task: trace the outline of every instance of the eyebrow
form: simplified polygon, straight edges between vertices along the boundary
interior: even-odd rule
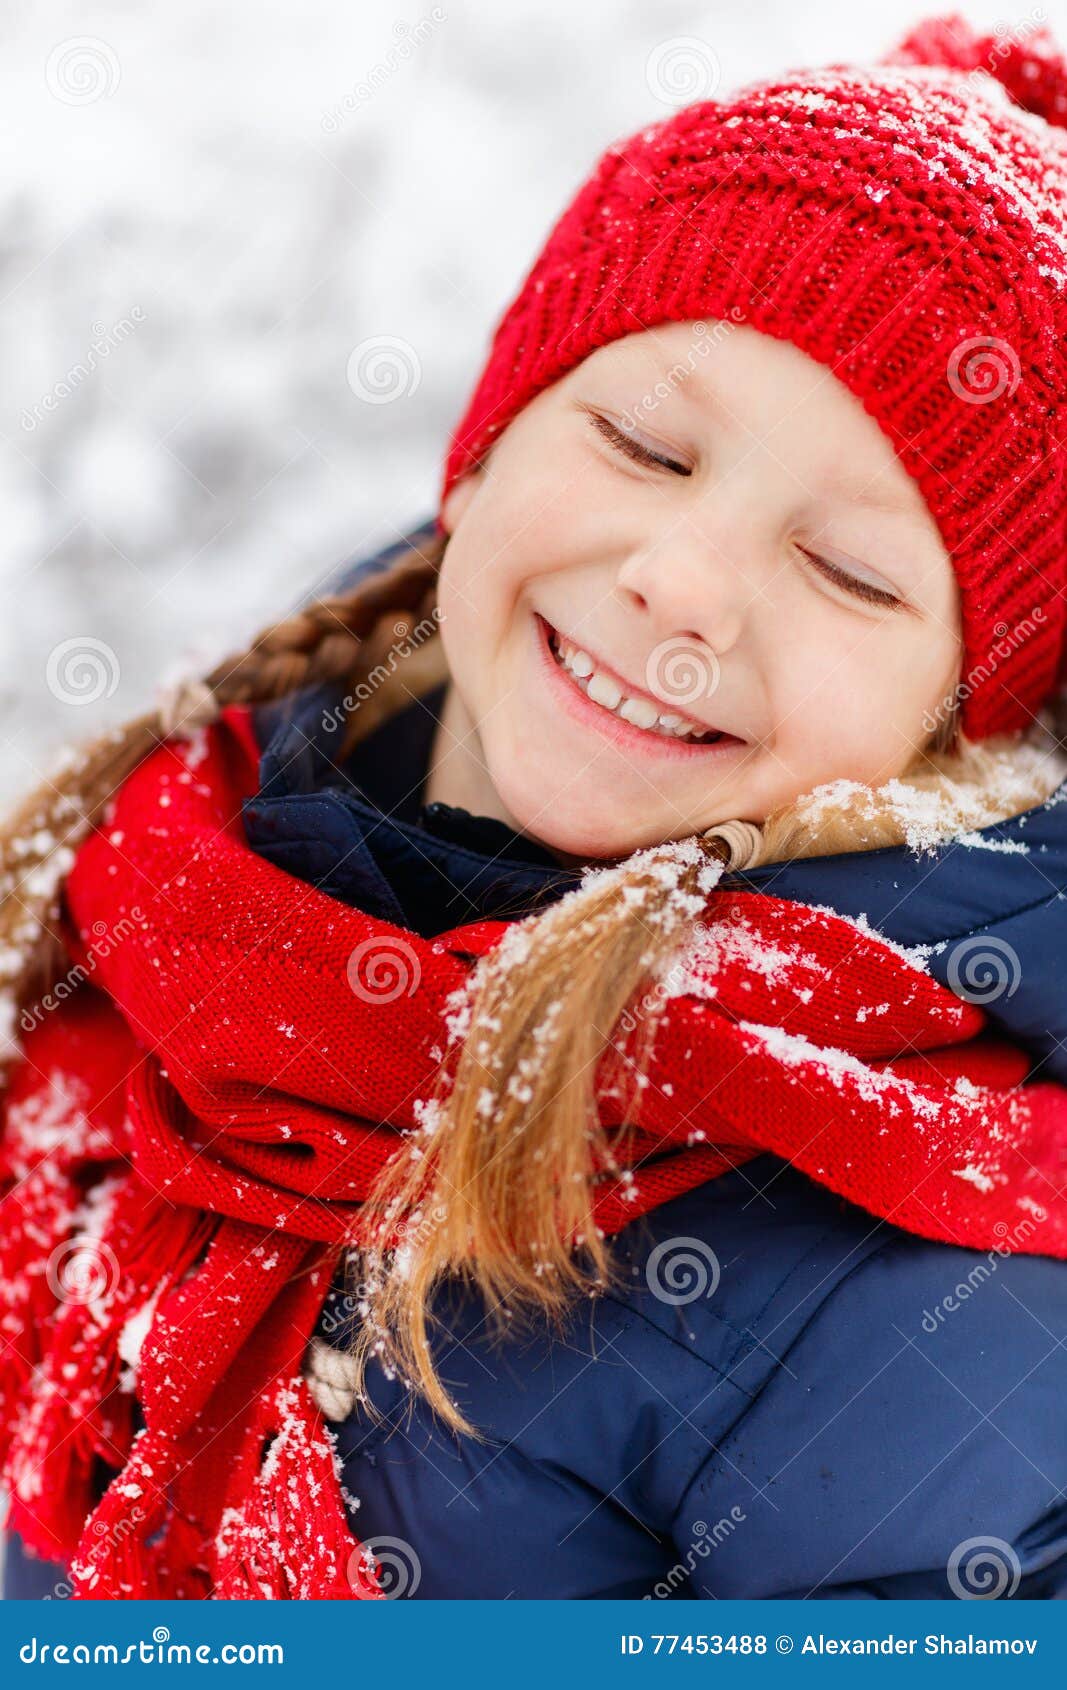
[[[861,505],[881,510],[889,514],[904,516],[919,521],[919,513],[906,495],[893,493],[889,488],[879,486],[880,472],[865,483],[860,479],[843,474],[834,476],[831,482],[832,489]]]
[[[895,493],[879,484],[882,471],[867,480],[844,472],[830,476],[828,487],[830,492],[849,499],[860,505],[894,515],[901,515],[917,521],[920,515],[906,495]],[[676,390],[689,405],[701,409],[705,408],[718,416],[733,420],[733,415],[718,396],[697,379],[693,371],[689,376],[677,385]]]

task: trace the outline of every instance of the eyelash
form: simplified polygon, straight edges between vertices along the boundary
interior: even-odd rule
[[[645,467],[668,470],[675,474],[686,476],[693,474],[691,469],[668,458],[658,455],[634,440],[599,413],[588,411],[587,416],[593,425],[609,443],[625,456]],[[798,546],[797,551],[821,573],[844,590],[870,603],[887,608],[898,608],[904,603],[898,596],[863,581],[818,555]]]
[[[591,411],[586,414],[592,423],[608,442],[634,461],[653,468],[667,469],[678,475],[688,476],[692,474],[691,469],[668,458],[658,455],[642,445],[599,413]]]
[[[798,546],[797,550],[818,570],[843,589],[869,603],[885,608],[901,608],[904,602],[896,595],[884,589],[879,589],[841,569],[829,561]]]

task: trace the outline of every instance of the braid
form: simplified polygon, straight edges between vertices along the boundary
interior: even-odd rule
[[[247,648],[218,664],[203,680],[184,683],[160,706],[64,755],[59,767],[19,804],[0,830],[0,991],[7,998],[0,1027],[0,1064],[18,1055],[14,1024],[19,1011],[54,982],[64,963],[64,949],[58,926],[62,887],[79,843],[103,818],[120,785],[145,757],[170,736],[210,722],[228,705],[271,702],[310,685],[350,679],[357,684],[397,633],[434,616],[437,575],[448,537],[437,533],[401,554],[392,564],[360,581],[348,592],[323,598],[265,628]],[[346,698],[350,743],[372,729],[361,721],[354,736],[351,717],[371,716],[375,725],[408,697],[411,689],[394,677],[392,686],[375,687],[368,703]],[[405,683],[411,674],[417,691],[441,672],[440,640],[429,640],[402,669]],[[395,628],[382,623],[391,614],[405,617]]]
[[[402,555],[393,565],[358,584],[347,594],[320,599],[263,631],[244,653],[220,663],[204,681],[220,706],[237,703],[263,702],[285,696],[310,685],[346,678],[358,668],[361,648],[389,612],[411,611],[429,614],[434,603],[437,571],[444,548],[443,540],[423,551],[412,549]]]

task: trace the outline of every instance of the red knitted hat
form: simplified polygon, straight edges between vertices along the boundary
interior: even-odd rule
[[[440,501],[528,401],[606,343],[665,322],[728,317],[791,343],[832,369],[882,427],[926,499],[954,565],[961,591],[965,653],[957,692],[962,730],[974,739],[1023,727],[1062,682],[1067,608],[1067,467],[1062,446],[1067,396],[1067,64],[1044,27],[979,37],[961,17],[926,21],[874,66],[807,70],[749,85],[728,101],[702,100],[609,147],[560,219],[495,330],[487,364],[451,442]]]

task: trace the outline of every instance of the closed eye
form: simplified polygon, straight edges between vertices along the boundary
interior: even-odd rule
[[[621,454],[646,467],[665,469],[682,476],[690,476],[693,472],[691,467],[657,453],[595,411],[587,410],[585,414],[596,429]]]
[[[836,585],[867,602],[890,608],[904,608],[904,602],[898,595],[887,589],[882,589],[842,568],[826,558],[798,546],[797,550],[825,577]]]

